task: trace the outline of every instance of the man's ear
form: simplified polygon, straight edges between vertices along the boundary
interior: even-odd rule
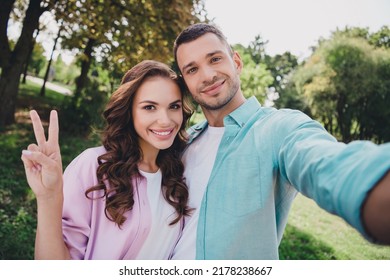
[[[242,74],[241,73],[243,66],[243,62],[241,58],[239,53],[236,51],[234,51],[233,54],[233,60],[235,64],[238,74]]]

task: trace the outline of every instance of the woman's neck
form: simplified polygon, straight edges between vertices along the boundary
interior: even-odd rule
[[[156,161],[152,162],[148,162],[148,161],[141,160],[138,164],[138,168],[143,171],[146,172],[151,173],[155,173],[157,172],[159,168],[156,163]]]

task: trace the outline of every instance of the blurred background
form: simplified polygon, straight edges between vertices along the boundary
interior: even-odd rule
[[[99,131],[102,127],[101,113],[108,98],[118,85],[124,72],[143,59],[156,59],[175,67],[172,52],[173,41],[183,28],[194,22],[213,22],[221,28],[234,48],[240,53],[245,65],[241,78],[243,92],[248,97],[254,95],[264,106],[285,107],[301,110],[322,123],[326,129],[341,141],[348,142],[358,139],[370,140],[380,144],[390,141],[390,1],[382,0],[273,1],[245,0],[66,0],[2,0],[0,14],[0,244],[0,259],[33,259],[36,218],[35,199],[26,182],[20,156],[21,150],[34,140],[28,114],[31,109],[37,110],[46,124],[51,109],[57,109],[60,117],[60,138],[64,167],[85,148],[99,145]],[[390,248],[370,244],[340,219],[323,211],[313,202],[299,195],[294,204],[284,238],[280,247],[280,259],[390,259]],[[204,118],[198,107],[192,123]]]

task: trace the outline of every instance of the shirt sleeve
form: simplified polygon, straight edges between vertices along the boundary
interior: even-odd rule
[[[88,149],[82,153],[69,164],[64,173],[64,199],[62,223],[64,240],[69,249],[72,259],[84,259],[89,237],[91,233],[92,205],[93,201],[85,196],[85,191],[92,186],[97,185],[96,173],[97,165],[97,153],[92,149]]]
[[[373,241],[364,228],[362,220],[361,209],[368,193],[385,174],[390,168],[390,144],[377,145],[367,141],[355,141],[348,144],[339,142],[332,136],[317,122],[300,113],[293,111],[289,116],[289,133],[282,143],[279,152],[280,170],[292,185],[303,194],[315,200],[318,205],[329,212],[341,217],[368,239]]]

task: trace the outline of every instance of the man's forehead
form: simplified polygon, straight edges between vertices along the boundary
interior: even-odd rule
[[[198,59],[206,58],[216,53],[228,53],[227,46],[215,35],[211,33],[208,33],[192,41],[184,43],[179,46],[177,50],[177,58],[179,65],[183,66],[183,65],[191,63]]]

